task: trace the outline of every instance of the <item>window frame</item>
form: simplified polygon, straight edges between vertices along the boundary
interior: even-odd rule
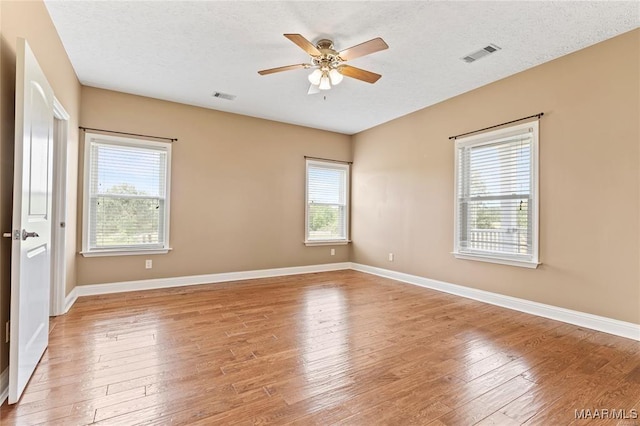
[[[351,242],[350,237],[350,197],[351,175],[351,163],[347,162],[306,158],[305,165],[305,230],[304,245],[309,246],[334,245],[345,245]],[[336,239],[325,239],[323,240],[309,239],[309,170],[310,166],[323,167],[330,169],[346,170],[345,183],[345,192],[344,197],[345,201],[344,210],[344,220],[345,234],[344,238]]]
[[[172,250],[169,243],[170,231],[170,205],[171,183],[171,168],[172,144],[168,142],[163,142],[116,136],[86,132],[84,141],[83,176],[83,205],[82,250],[80,254],[85,257],[139,255],[165,254]],[[90,248],[90,233],[91,199],[90,195],[91,177],[91,147],[93,142],[109,145],[158,150],[162,150],[166,152],[165,188],[163,230],[164,240],[158,246],[146,248],[138,246],[122,246],[111,248]]]
[[[476,135],[455,139],[454,188],[454,249],[452,253],[457,259],[480,261],[529,268],[536,268],[541,264],[539,258],[539,122],[535,121],[515,125]],[[531,214],[531,259],[527,259],[522,256],[485,252],[479,253],[472,250],[461,249],[459,231],[461,222],[460,211],[460,201],[461,197],[459,193],[461,174],[459,167],[461,147],[474,147],[498,143],[502,140],[528,132],[532,134],[531,148],[530,193],[532,203]]]

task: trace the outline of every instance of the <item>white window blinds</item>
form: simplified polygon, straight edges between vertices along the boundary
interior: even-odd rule
[[[349,164],[326,162],[315,160],[307,160],[306,195],[306,242],[318,242],[347,241],[348,237]]]
[[[456,253],[482,256],[534,263],[538,263],[537,244],[537,154],[537,122],[516,126],[485,134],[479,137],[456,140],[456,221],[455,238]]]
[[[131,250],[168,249],[168,196],[170,144],[165,143],[107,137],[97,135],[88,139],[86,153],[88,157],[85,163],[88,191],[86,191],[85,212],[87,219],[84,251],[112,250],[117,249]]]

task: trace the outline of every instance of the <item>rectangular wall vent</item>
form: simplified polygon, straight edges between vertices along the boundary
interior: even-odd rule
[[[234,99],[238,96],[234,95],[228,94],[221,92],[215,92],[211,95],[215,98],[218,98],[228,100],[236,100]]]
[[[484,57],[501,49],[501,48],[494,44],[491,44],[477,51],[471,53],[462,58],[461,59],[467,63],[471,63],[476,61]]]

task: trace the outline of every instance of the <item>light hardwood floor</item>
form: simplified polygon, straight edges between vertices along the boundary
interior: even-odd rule
[[[134,424],[332,424],[361,425],[382,424],[483,425],[638,424],[638,420],[576,420],[575,410],[616,409],[631,417],[640,410],[640,342],[618,337],[353,271],[341,271],[211,285],[80,298],[67,315],[52,320],[50,345],[18,405],[1,407],[1,425]]]

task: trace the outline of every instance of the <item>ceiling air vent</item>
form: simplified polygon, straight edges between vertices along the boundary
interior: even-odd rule
[[[215,92],[211,95],[215,98],[218,98],[228,100],[235,100],[236,96],[236,95],[227,94],[222,92]]]
[[[461,59],[467,63],[471,63],[476,61],[484,57],[501,49],[501,48],[494,44],[491,44],[477,51],[470,53]]]

